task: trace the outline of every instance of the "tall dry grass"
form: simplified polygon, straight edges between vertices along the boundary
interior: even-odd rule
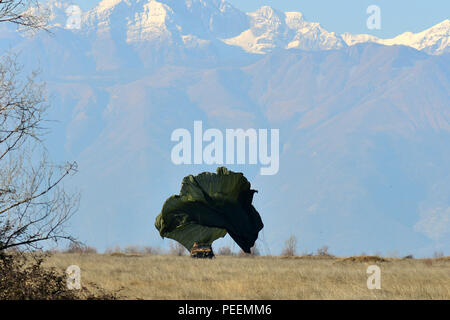
[[[89,288],[90,283],[94,283],[108,291],[118,293],[119,297],[127,299],[450,299],[450,258],[445,258],[424,260],[420,259],[396,259],[388,258],[379,260],[375,257],[357,257],[345,259],[326,256],[318,257],[258,257],[220,256],[211,260],[193,259],[187,256],[120,254],[71,254],[65,253],[54,255],[47,260],[46,265],[64,270],[69,265],[78,265],[82,272],[82,283]],[[368,290],[366,268],[374,263],[381,268],[382,290]]]

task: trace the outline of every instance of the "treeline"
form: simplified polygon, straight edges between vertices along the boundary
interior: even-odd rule
[[[189,254],[187,249],[176,241],[172,241],[168,249],[163,249],[158,247],[148,246],[130,245],[123,247],[117,245],[106,249],[103,254],[120,255],[165,255],[184,256]],[[289,257],[300,256],[308,256],[335,257],[329,252],[329,248],[327,245],[320,248],[314,253],[304,252],[298,255],[297,250],[297,239],[292,235],[285,243],[285,245],[281,253],[281,256]],[[60,253],[93,254],[101,253],[94,247],[85,245],[75,242],[71,242],[66,249],[52,249],[45,251],[51,254]],[[229,246],[214,248],[215,255],[222,256],[262,256],[261,250],[256,243],[251,249],[251,254],[246,253],[241,250],[237,251],[233,251]],[[263,256],[271,256],[270,254],[266,254]]]
[[[172,241],[168,249],[150,246],[129,245],[124,247],[116,246],[107,248],[102,254],[119,255],[162,255],[185,256],[190,254],[187,249],[177,242]],[[329,246],[325,245],[312,252],[306,251],[298,252],[298,242],[295,236],[290,236],[285,242],[284,246],[280,254],[275,256],[288,257],[313,257],[332,258],[336,256],[330,252]],[[97,254],[101,253],[96,248],[78,243],[72,241],[66,249],[53,249],[45,251],[50,254],[61,253],[92,254]],[[214,252],[216,256],[236,256],[240,257],[257,256],[273,256],[270,254],[262,254],[260,248],[256,244],[251,249],[251,254],[244,253],[242,250],[235,252],[228,246],[224,246],[217,248],[213,248]],[[395,251],[383,255],[378,252],[372,257],[380,257],[410,259],[415,259],[412,254],[401,256]],[[438,259],[445,257],[443,251],[437,251],[429,258]],[[362,253],[358,256],[363,257],[369,256],[365,253]]]

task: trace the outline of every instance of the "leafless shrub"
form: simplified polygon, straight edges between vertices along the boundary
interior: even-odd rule
[[[130,254],[141,254],[142,252],[141,248],[139,246],[135,245],[130,245],[126,247],[125,247],[123,251],[123,253]]]
[[[289,256],[291,257],[296,255],[297,240],[295,236],[291,235],[289,239],[285,241],[285,246],[282,252],[282,256]]]
[[[434,259],[438,259],[444,257],[444,255],[443,251],[437,251],[433,253],[433,257]]]
[[[116,245],[117,246],[107,248],[105,251],[105,254],[138,254],[153,255],[157,255],[162,254],[162,250],[159,248],[154,247],[150,246],[146,246],[130,245],[122,249],[120,246]]]
[[[84,250],[83,254],[84,253],[87,254],[96,254],[98,253],[96,248],[89,246],[87,246]]]
[[[130,254],[141,254],[152,255],[156,255],[161,253],[161,251],[159,248],[155,248],[150,246],[143,246],[133,245],[129,245],[123,250],[122,251],[123,253]]]
[[[106,254],[121,253],[121,249],[120,246],[117,245],[113,247],[108,247],[105,251]]]
[[[87,254],[96,254],[97,252],[97,250],[93,247],[87,246],[77,242],[71,242],[67,248],[68,249],[64,250],[64,253],[68,253]]]
[[[217,254],[223,256],[232,256],[233,254],[232,249],[231,251],[230,247],[226,246],[224,247],[222,247],[218,249]]]
[[[354,262],[361,263],[377,263],[388,262],[388,260],[378,256],[352,256],[354,257],[339,258],[338,261],[343,262],[347,262],[356,263]]]
[[[317,256],[324,257],[332,257],[334,256],[330,253],[329,252],[329,247],[326,245],[322,246],[321,248],[317,249]]]
[[[158,255],[162,253],[161,249],[149,246],[145,246],[142,248],[142,252],[143,254],[152,255]]]

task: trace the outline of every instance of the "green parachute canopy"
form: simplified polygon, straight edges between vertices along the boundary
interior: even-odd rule
[[[210,244],[217,239],[224,236],[228,233],[241,248],[244,252],[249,253],[254,244],[263,225],[260,215],[252,205],[253,196],[256,190],[250,189],[250,184],[243,174],[230,171],[223,167],[219,167],[216,173],[205,172],[196,176],[190,175],[183,178],[180,194],[172,196],[166,200],[160,214],[156,217],[155,226],[161,236],[176,240],[190,251],[195,242]]]

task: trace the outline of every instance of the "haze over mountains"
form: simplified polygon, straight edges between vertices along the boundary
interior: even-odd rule
[[[433,54],[441,54],[449,51],[450,20],[446,20],[422,32],[415,34],[407,32],[392,39],[380,39],[373,36],[361,34],[354,35],[347,33],[340,35],[325,30],[319,23],[306,21],[301,12],[281,12],[266,5],[254,12],[248,13],[242,12],[223,0],[194,1],[190,0],[183,1],[165,0],[158,1],[140,0],[102,0],[94,9],[82,14],[82,28],[85,33],[91,34],[95,32],[125,37],[127,43],[136,43],[145,42],[178,44],[187,47],[206,48],[215,40],[241,48],[250,53],[266,53],[278,49],[327,50],[340,48],[358,43],[374,42],[389,45],[404,45]],[[70,4],[57,0],[51,0],[49,5],[54,25],[64,27],[68,23],[65,11]]]
[[[216,166],[175,166],[170,159],[172,131],[178,128],[192,130],[194,120],[202,120],[205,128],[280,128],[280,170],[276,176],[259,176],[259,166],[235,165],[229,169],[243,171],[259,192],[255,197],[255,206],[261,214],[266,227],[260,245],[263,252],[278,253],[290,234],[297,235],[300,250],[314,250],[326,244],[335,254],[388,253],[430,255],[434,250],[450,250],[450,90],[449,19],[419,34],[404,34],[387,41],[364,35],[338,35],[304,19],[301,13],[283,13],[267,6],[247,15],[224,1],[188,0],[141,1],[137,0],[104,0],[89,12],[83,12],[80,30],[65,29],[67,2],[51,1],[53,35],[41,33],[32,38],[25,37],[2,25],[0,36],[1,49],[21,50],[21,58],[27,67],[41,67],[51,98],[50,118],[58,120],[48,140],[52,152],[59,160],[76,159],[80,170],[71,184],[82,191],[82,206],[72,222],[72,230],[84,241],[101,249],[118,244],[165,245],[152,225],[165,199],[179,190],[182,177],[188,174],[215,170]],[[220,244],[231,244],[231,240],[223,240]]]

